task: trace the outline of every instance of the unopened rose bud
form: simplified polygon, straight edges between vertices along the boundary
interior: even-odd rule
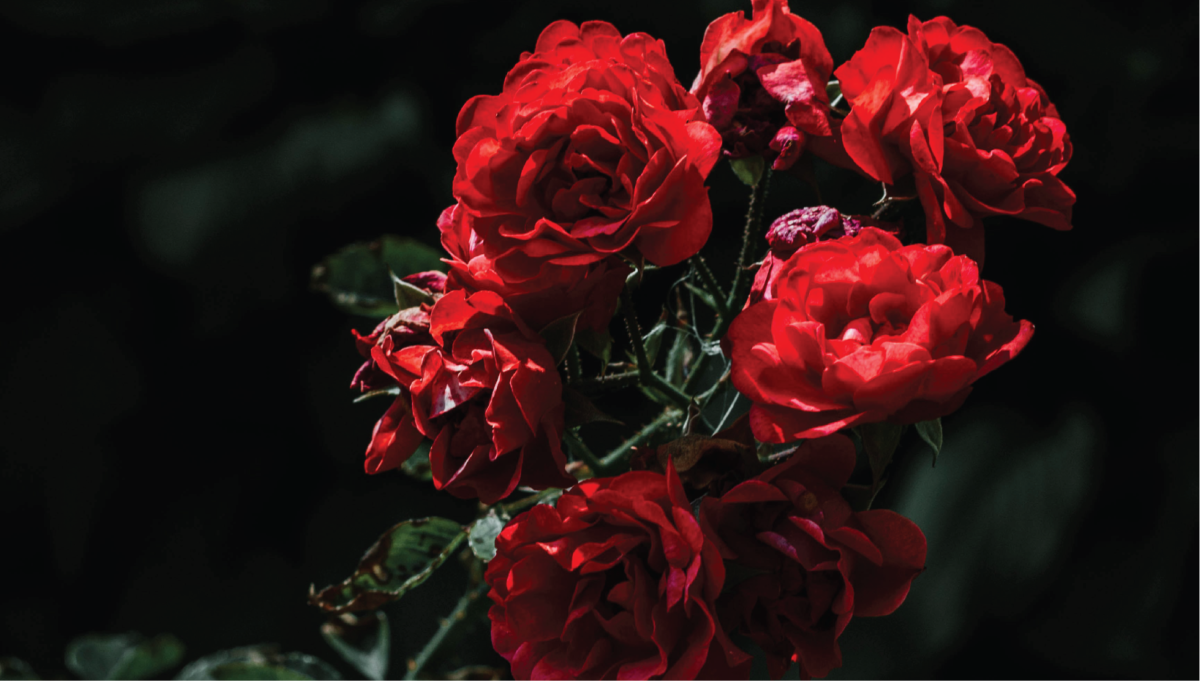
[[[861,229],[861,223],[855,218],[841,215],[835,208],[827,206],[813,206],[795,210],[781,216],[773,222],[766,237],[772,252],[776,257],[786,258],[804,245],[821,240],[856,235]]]

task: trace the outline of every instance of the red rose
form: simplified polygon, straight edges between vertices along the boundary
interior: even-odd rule
[[[665,267],[697,254],[711,232],[712,218],[705,180],[719,155],[720,137],[702,118],[697,101],[676,80],[662,43],[638,32],[624,37],[609,23],[558,21],[543,30],[533,53],[525,53],[507,76],[502,94],[472,97],[459,113],[454,154],[458,164],[453,186],[459,213],[444,216],[444,243],[454,259],[452,285],[485,287],[505,295],[534,293],[540,304],[559,310],[583,303],[611,314],[616,296],[608,282],[621,267],[613,262],[595,265],[621,252]],[[556,292],[569,299],[569,285],[594,279],[593,295],[576,302],[550,302]]]
[[[372,474],[395,468],[408,458],[420,443],[422,436],[415,429],[409,406],[407,389],[411,376],[402,373],[397,375],[393,368],[392,358],[400,354],[414,354],[422,357],[434,340],[429,331],[430,324],[429,305],[425,304],[402,310],[380,322],[370,335],[363,336],[354,331],[357,351],[367,360],[359,369],[352,380],[351,387],[366,392],[399,385],[400,393],[382,419],[377,423],[366,453],[365,472]],[[446,276],[441,272],[429,271],[403,277],[404,281],[426,291],[435,300],[440,298],[445,286]]]
[[[766,653],[771,677],[780,678],[794,660],[800,664],[801,678],[822,677],[843,663],[837,639],[853,617],[889,615],[904,601],[913,579],[925,568],[926,540],[919,528],[911,521],[889,510],[853,511],[839,493],[855,467],[855,447],[844,435],[806,441],[788,460],[718,497],[706,497],[699,513],[706,534],[720,549],[721,555],[752,575],[726,590],[717,603],[722,623],[730,631],[751,637]]]
[[[616,255],[584,265],[560,264],[550,261],[528,260],[529,269],[523,273],[510,269],[501,274],[487,244],[478,239],[470,224],[494,218],[470,219],[461,205],[455,204],[443,212],[438,222],[442,244],[451,257],[448,288],[472,291],[489,290],[500,294],[508,305],[532,328],[541,329],[556,320],[581,311],[576,328],[602,332],[607,328],[615,310],[616,303],[631,268]],[[507,261],[510,266],[517,266],[523,259],[511,256]]]
[[[513,519],[496,539],[496,556],[488,565],[485,578],[491,588],[492,645],[511,665],[514,679],[553,678],[627,679],[719,677],[748,673],[750,657],[732,645],[715,618],[713,604],[725,581],[724,567],[714,545],[705,539],[673,467],[665,475],[644,471],[585,481],[564,493],[555,506],[539,505]]]
[[[701,47],[701,67],[691,91],[701,101],[706,118],[722,135],[725,154],[733,159],[763,154],[778,171],[790,167],[799,156],[809,135],[823,137],[831,136],[826,88],[834,65],[819,30],[806,20],[791,14],[786,0],[753,0],[753,19],[747,20],[741,11],[724,15],[708,25]]]
[[[424,436],[434,439],[429,454],[434,486],[459,497],[479,499],[488,505],[508,495],[520,484],[536,488],[565,487],[575,482],[565,471],[566,459],[560,448],[563,425],[562,385],[553,360],[542,341],[493,292],[467,293],[455,290],[439,298],[429,314],[430,345],[390,346],[383,342],[371,349],[378,366],[402,385],[402,392],[377,426],[368,455],[368,473],[396,467],[409,457]],[[379,463],[370,468],[373,454]]]
[[[941,245],[905,245],[878,228],[864,227],[857,236],[810,244],[784,262],[771,287],[735,319],[722,343],[732,362],[732,383],[754,403],[749,416],[756,439],[777,443],[829,434],[854,424],[884,421],[911,423],[946,415],[963,403],[974,382],[1018,354],[1034,333],[1028,321],[1015,322],[1005,311],[1002,288],[980,278],[975,262]]]
[[[874,28],[866,45],[835,72],[852,110],[840,128],[846,151],[866,174],[892,185],[910,173],[927,217],[929,243],[946,243],[981,252],[982,232],[961,232],[976,226],[978,218],[993,215],[1011,215],[1063,230],[1070,229],[1074,194],[1057,176],[1071,157],[1072,147],[1064,125],[1042,88],[1027,78],[1019,61],[1007,47],[990,41],[982,32],[942,17],[923,23],[910,15],[907,35],[891,27]]]

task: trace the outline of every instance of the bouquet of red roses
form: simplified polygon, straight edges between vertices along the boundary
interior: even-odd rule
[[[817,27],[790,12],[786,0],[754,0],[752,14],[732,13],[712,21],[701,44],[699,73],[689,89],[678,80],[662,41],[602,22],[553,22],[509,71],[497,94],[472,97],[458,114],[452,204],[437,218],[443,253],[399,237],[346,248],[318,267],[315,280],[343,307],[383,319],[355,341],[364,362],[351,383],[363,396],[390,400],[369,438],[365,472],[404,471],[456,497],[480,501],[479,518],[468,525],[437,517],[402,521],[381,538],[347,581],[310,594],[311,603],[333,614],[326,635],[366,674],[377,670],[348,633],[382,621],[373,611],[419,585],[448,558],[468,548],[477,568],[466,593],[407,672],[414,679],[469,605],[487,594],[492,644],[518,678],[747,678],[756,657],[774,679],[796,664],[802,677],[822,677],[842,664],[837,638],[856,616],[885,616],[899,607],[925,565],[926,539],[913,521],[872,506],[905,431],[940,451],[942,417],[960,408],[980,379],[1018,355],[1033,335],[1033,324],[1008,315],[1001,285],[981,278],[987,217],[1001,214],[1069,230],[1074,193],[1057,177],[1072,156],[1071,142],[1053,104],[1009,49],[945,17],[874,29],[858,52],[837,68]],[[790,213],[763,215],[774,175],[791,174],[816,190],[818,162],[882,185],[882,198],[870,208],[796,198]],[[714,224],[706,181],[724,159],[751,194],[745,225]],[[713,230],[742,233],[740,251],[700,255]]]

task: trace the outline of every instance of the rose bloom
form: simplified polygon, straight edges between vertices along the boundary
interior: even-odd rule
[[[543,261],[526,279],[509,270],[502,274],[488,256],[489,246],[469,227],[476,222],[457,204],[445,209],[438,221],[442,244],[452,258],[448,284],[450,290],[462,289],[470,291],[487,290],[497,292],[514,311],[534,329],[541,329],[553,321],[580,312],[576,327],[599,332],[605,330],[615,311],[616,302],[631,268],[618,256],[610,256],[585,265],[561,264]]]
[[[724,15],[708,25],[701,47],[701,67],[691,91],[701,101],[706,118],[721,133],[725,155],[734,159],[763,154],[778,171],[791,167],[802,152],[809,136],[830,137],[829,103],[826,87],[834,65],[819,30],[806,20],[790,13],[787,0],[754,0],[752,18],[747,20],[741,11]]]
[[[842,434],[806,441],[788,460],[716,497],[705,497],[699,514],[706,535],[718,546],[723,557],[751,575],[726,590],[717,604],[721,620],[730,632],[748,636],[765,651],[771,677],[780,678],[794,660],[800,664],[800,678],[823,677],[843,663],[837,639],[854,616],[890,615],[904,600],[913,579],[925,568],[926,538],[913,522],[887,509],[853,512],[840,493],[855,467],[855,446]]]
[[[661,42],[639,32],[624,37],[609,23],[557,21],[543,30],[533,53],[525,53],[509,73],[500,95],[480,95],[468,101],[459,114],[454,154],[458,165],[453,184],[458,209],[442,216],[443,243],[452,257],[450,288],[487,289],[505,296],[526,296],[565,315],[581,304],[597,312],[584,315],[592,324],[611,315],[619,289],[615,282],[625,267],[611,258],[619,253],[666,267],[698,253],[711,232],[712,218],[705,180],[719,156],[720,136],[702,117],[698,102],[678,83]],[[572,293],[581,284],[588,293]]]
[[[380,336],[370,353],[377,368],[395,380],[402,388],[391,407],[377,425],[367,455],[367,472],[374,473],[397,467],[412,454],[425,436],[433,439],[429,455],[434,486],[461,498],[475,498],[489,504],[509,495],[520,484],[540,489],[573,485],[574,479],[565,472],[566,459],[561,449],[563,422],[562,385],[553,359],[539,336],[531,330],[492,291],[468,295],[462,291],[452,291],[439,298],[428,314],[428,344],[416,344],[394,330]]]
[[[998,285],[980,279],[977,264],[942,245],[902,245],[896,238],[878,228],[865,227],[855,236],[806,245],[784,262],[771,287],[736,317],[722,344],[731,360],[732,384],[753,402],[749,420],[757,440],[778,443],[829,434],[848,426],[873,422],[913,423],[946,415],[961,406],[974,382],[1018,354],[1034,333],[1028,321],[1015,322],[1004,310],[1004,294]]]
[[[514,678],[583,678],[594,679],[715,678],[746,677],[750,657],[735,647],[718,624],[713,604],[726,578],[722,561],[714,545],[705,538],[673,467],[665,475],[644,471],[581,482],[560,497],[555,507],[540,504],[513,519],[496,539],[496,557],[488,563],[485,577],[494,603],[490,610],[493,646],[511,665]]]
[[[365,466],[366,473],[373,474],[396,468],[409,457],[422,440],[421,434],[415,431],[408,398],[408,386],[411,376],[401,373],[398,378],[390,358],[398,353],[413,352],[422,356],[433,342],[430,332],[430,305],[424,304],[401,310],[380,322],[369,335],[363,336],[353,330],[357,350],[366,360],[353,377],[351,387],[364,393],[399,386],[400,394],[376,426],[366,453]],[[404,281],[425,291],[435,302],[444,292],[446,277],[442,272],[430,271],[402,277]],[[421,349],[411,351],[405,349],[414,346]]]
[[[865,46],[835,72],[852,110],[841,127],[845,150],[867,175],[893,185],[909,174],[927,216],[928,240],[982,253],[982,230],[975,229],[979,218],[992,215],[1011,215],[1062,230],[1070,229],[1075,195],[1057,176],[1071,158],[1072,147],[1063,122],[1042,88],[1026,76],[1021,63],[1007,47],[990,41],[980,30],[940,17],[924,23],[910,15],[907,35],[891,27],[874,28]]]

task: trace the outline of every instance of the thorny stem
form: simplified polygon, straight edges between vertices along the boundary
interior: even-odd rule
[[[488,585],[485,581],[473,586],[459,599],[454,609],[447,618],[440,622],[437,630],[431,638],[414,659],[408,661],[407,667],[408,671],[403,678],[407,681],[417,679],[420,672],[424,666],[435,653],[451,629],[460,621],[465,619],[467,610],[471,604],[486,592]]]
[[[601,466],[606,469],[614,465],[627,455],[632,448],[642,444],[664,426],[683,415],[677,410],[668,408],[656,419],[644,427],[637,433],[600,460]]]
[[[769,168],[752,190],[745,223],[742,246],[737,261],[729,296],[726,301],[726,308],[733,311],[740,302],[744,296],[743,285],[754,239],[758,236],[769,185],[773,175],[773,170]],[[729,322],[723,317],[719,326],[727,328]],[[714,331],[714,338],[720,338],[718,334]]]
[[[603,465],[596,455],[590,450],[576,431],[572,429],[568,429],[566,433],[566,438],[569,446],[596,474],[600,474],[603,467]]]
[[[582,375],[582,362],[579,350],[577,344],[572,343],[566,358],[568,369],[568,375],[571,382],[578,383]]]
[[[502,515],[507,515],[511,516],[514,513],[536,505],[547,498],[560,494],[564,490],[552,487],[521,499],[507,504],[502,504],[497,507]]]
[[[585,394],[605,389],[616,389],[636,385],[640,376],[639,371],[629,371],[620,373],[584,379],[570,383],[569,386],[576,389]]]
[[[690,402],[690,398],[674,386],[667,382],[655,373],[646,353],[640,328],[636,317],[636,313],[629,290],[625,287],[621,294],[621,304],[630,341],[634,348],[638,366],[638,373],[643,386],[652,388],[662,393],[679,407],[686,408]]]
[[[873,205],[877,207],[872,214],[872,218],[877,220],[881,219],[896,205],[916,199],[916,196],[896,196],[889,194],[887,183],[882,183],[883,191],[883,196]]]
[[[704,366],[707,362],[708,356],[701,348],[695,358],[691,367],[690,367],[688,376],[684,383],[683,390],[686,394],[690,394],[694,391],[695,386],[703,372]]]
[[[729,310],[726,299],[726,295],[722,290],[716,278],[702,256],[697,255],[692,259],[696,269],[700,274],[701,279],[716,303],[718,307],[717,313],[722,317],[728,316]]]

